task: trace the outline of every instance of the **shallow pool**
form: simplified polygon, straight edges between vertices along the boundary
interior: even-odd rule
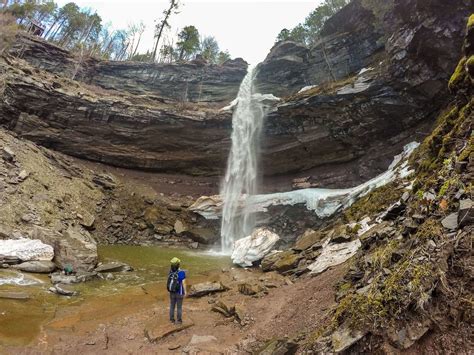
[[[71,313],[76,309],[98,307],[99,312],[107,313],[133,302],[138,301],[137,288],[151,286],[155,295],[165,296],[166,292],[165,282],[169,268],[169,261],[175,256],[181,259],[181,268],[187,271],[187,278],[193,283],[206,280],[208,275],[231,265],[229,257],[206,252],[148,246],[99,246],[99,258],[101,262],[119,261],[126,263],[135,269],[131,272],[114,273],[114,280],[96,280],[75,285],[75,289],[79,291],[81,295],[74,297],[66,297],[53,294],[47,290],[51,285],[48,275],[32,274],[24,274],[9,270],[0,270],[0,291],[25,292],[31,297],[27,300],[20,300],[0,299],[0,345],[26,345],[38,336],[41,326],[54,319],[59,314]]]

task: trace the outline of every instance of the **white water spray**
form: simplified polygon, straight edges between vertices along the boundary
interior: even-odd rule
[[[250,234],[255,227],[255,217],[245,206],[245,197],[257,194],[258,180],[258,162],[260,137],[265,113],[265,108],[261,95],[255,95],[254,80],[256,72],[254,67],[249,69],[240,86],[237,99],[237,106],[233,114],[232,123],[233,128],[231,137],[232,141],[230,154],[228,159],[226,175],[220,192],[223,199],[223,208],[221,230],[222,251],[227,252],[231,250],[234,241]]]

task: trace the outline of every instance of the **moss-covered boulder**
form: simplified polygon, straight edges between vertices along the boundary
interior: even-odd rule
[[[298,263],[302,258],[301,255],[292,250],[288,250],[281,252],[276,252],[269,255],[263,259],[261,264],[263,271],[277,271],[281,273],[288,271],[297,267]]]

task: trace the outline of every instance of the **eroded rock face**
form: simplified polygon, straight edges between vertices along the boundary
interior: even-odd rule
[[[327,21],[319,39],[309,48],[290,42],[280,42],[274,46],[264,62],[260,64],[257,78],[260,91],[285,98],[266,119],[263,157],[265,174],[279,174],[307,170],[313,173],[324,186],[345,186],[347,182],[356,183],[387,166],[389,157],[393,152],[388,150],[401,148],[408,138],[421,140],[425,125],[431,125],[433,118],[446,101],[446,84],[457,62],[462,41],[466,18],[470,12],[467,2],[460,0],[449,2],[438,0],[429,1],[415,0],[376,1],[369,5],[367,1],[355,0]],[[309,86],[317,86],[303,92],[297,91]]]
[[[58,75],[77,80],[104,88],[141,95],[154,95],[164,98],[186,102],[229,102],[236,97],[240,83],[246,72],[248,64],[241,58],[226,61],[223,65],[210,65],[198,60],[180,64],[166,64],[117,61],[102,61],[91,58],[80,58],[57,46],[34,37],[21,36],[20,39],[10,52],[14,55],[21,57],[34,66]]]
[[[225,164],[228,149],[231,126],[231,114],[200,104],[190,104],[182,107],[175,104],[164,103],[162,99],[121,94],[114,92],[99,92],[70,80],[57,77],[45,72],[38,74],[33,73],[34,69],[23,62],[15,61],[4,61],[0,60],[0,73],[4,72],[6,90],[3,99],[0,103],[0,124],[6,125],[21,136],[47,147],[75,156],[122,167],[161,171],[183,172],[189,174],[218,174]]]
[[[268,115],[262,136],[262,162],[264,175],[311,176],[322,187],[344,187],[356,185],[384,171],[392,158],[407,142],[422,139],[438,110],[444,103],[447,81],[457,62],[469,7],[468,1],[418,0],[369,1],[356,0],[327,21],[319,39],[309,48],[290,42],[278,43],[259,67],[257,86],[262,93],[271,93],[283,98]],[[218,111],[234,99],[246,70],[246,63],[241,60],[228,61],[224,66],[206,65],[198,61],[185,64],[159,64],[120,62],[101,62],[91,59],[77,58],[59,48],[37,39],[25,38],[11,53],[18,54],[22,45],[22,58],[34,66],[23,65],[17,61],[0,65],[5,79],[4,99],[0,104],[0,122],[24,137],[69,154],[122,167],[198,175],[222,175],[228,155],[231,129],[231,111]],[[305,86],[318,86],[297,94]],[[286,183],[278,189],[288,190],[291,183]],[[41,68],[60,76],[50,75],[36,68]]]

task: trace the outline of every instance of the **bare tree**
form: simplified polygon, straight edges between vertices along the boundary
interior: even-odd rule
[[[155,61],[159,42],[165,28],[169,27],[169,23],[168,21],[172,13],[178,13],[177,11],[179,4],[179,0],[170,0],[170,5],[168,9],[163,12],[163,17],[161,21],[156,25],[155,32],[155,38],[156,38],[154,47],[152,55],[152,60]]]

